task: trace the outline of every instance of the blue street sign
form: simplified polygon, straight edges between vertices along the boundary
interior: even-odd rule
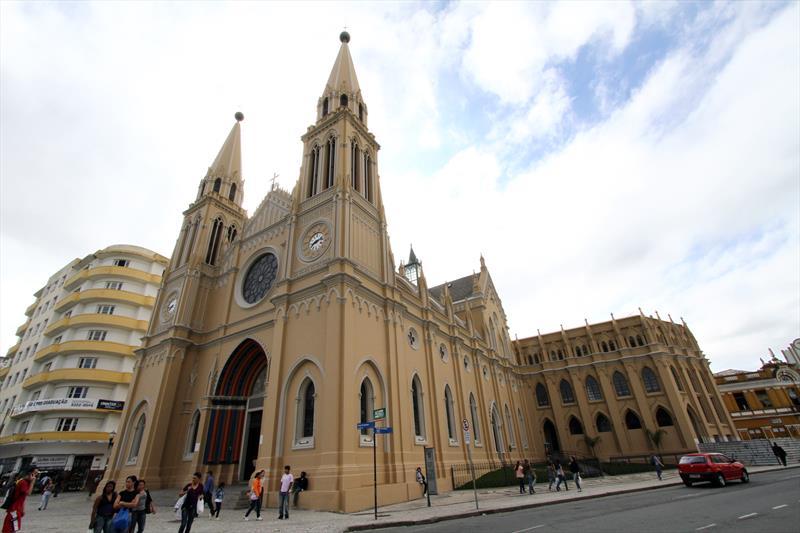
[[[379,428],[375,428],[375,433],[378,434],[388,434],[392,433],[393,429],[392,427],[377,427]]]
[[[361,430],[366,429],[371,429],[375,428],[375,422],[373,421],[369,421],[371,422],[366,422],[357,424],[357,429]]]

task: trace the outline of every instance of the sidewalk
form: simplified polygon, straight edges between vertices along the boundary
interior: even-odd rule
[[[583,482],[583,491],[579,493],[571,481],[568,491],[548,492],[546,484],[537,484],[535,495],[519,495],[517,487],[490,489],[479,489],[478,494],[480,508],[476,512],[473,491],[455,491],[431,497],[431,508],[427,507],[427,500],[421,498],[413,501],[379,508],[379,517],[376,522],[372,509],[350,514],[299,510],[292,512],[289,521],[278,521],[275,508],[264,509],[262,521],[243,521],[244,510],[223,508],[220,521],[210,520],[206,514],[196,519],[192,529],[193,533],[327,532],[336,533],[394,526],[422,524],[489,513],[504,512],[556,503],[659,488],[682,483],[675,469],[664,472],[664,481],[658,481],[653,473],[637,474],[588,479]],[[26,503],[27,512],[23,520],[23,531],[36,532],[85,532],[89,521],[91,504],[84,493],[61,493],[58,498],[51,499],[47,511],[37,511],[40,499],[38,495],[31,496]],[[176,498],[176,491],[152,491],[158,508],[158,514],[147,516],[147,533],[166,532],[177,533],[179,524],[171,507]],[[771,466],[749,468],[752,474],[782,468]]]

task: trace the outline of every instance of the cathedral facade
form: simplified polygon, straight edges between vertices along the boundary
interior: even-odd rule
[[[390,245],[378,171],[379,145],[368,127],[368,108],[361,92],[344,31],[337,58],[317,105],[317,120],[302,137],[303,151],[300,175],[291,193],[274,187],[249,218],[242,207],[241,113],[199,187],[195,201],[188,207],[141,350],[109,469],[111,479],[137,473],[153,487],[179,486],[194,472],[212,469],[220,481],[245,483],[255,468],[266,468],[270,486],[285,464],[308,472],[312,485],[302,499],[306,508],[353,511],[371,506],[373,445],[376,449],[380,504],[416,499],[421,494],[413,472],[424,463],[424,450],[431,447],[440,491],[451,489],[449,465],[467,463],[467,445],[475,461],[503,461],[526,457],[538,459],[555,450],[589,451],[580,439],[557,438],[569,430],[569,412],[580,405],[556,408],[557,374],[573,375],[571,368],[619,364],[638,369],[656,344],[655,330],[647,343],[626,354],[621,344],[608,352],[577,360],[571,345],[551,360],[542,338],[511,342],[503,307],[482,256],[477,273],[429,289],[421,263],[412,255],[398,270]],[[662,402],[674,421],[675,448],[693,451],[695,439],[710,432],[692,427],[680,396],[672,403]],[[654,448],[643,440],[627,439],[604,443],[606,456],[648,452]],[[678,356],[695,359],[696,372],[709,372],[686,326],[673,326],[686,346]],[[375,409],[385,408],[385,418],[377,424],[393,427],[393,433],[376,437],[356,425],[371,420]],[[617,405],[604,408],[614,435],[622,429]],[[535,390],[542,379],[548,388],[550,406],[537,405]],[[580,416],[586,433],[595,433],[590,411]],[[635,410],[646,424],[656,413],[638,406]],[[656,364],[664,391],[676,388]],[[470,426],[471,440],[465,443],[463,421]],[[575,380],[584,380],[582,370],[575,370]],[[640,324],[640,337],[651,330]],[[671,357],[666,347],[658,357]]]

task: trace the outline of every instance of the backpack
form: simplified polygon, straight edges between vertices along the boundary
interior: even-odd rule
[[[0,508],[8,510],[13,504],[16,498],[16,487],[18,482],[12,483],[6,491],[2,504],[0,504]]]

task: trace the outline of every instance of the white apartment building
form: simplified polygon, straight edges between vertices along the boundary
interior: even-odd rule
[[[147,328],[167,258],[141,247],[126,245],[113,245],[81,259],[75,259],[50,277],[44,287],[35,293],[36,301],[26,309],[26,322],[18,328],[19,342],[10,349],[0,365],[0,475],[18,471],[22,466],[33,463],[53,476],[64,481],[63,488],[77,490],[104,469],[125,401],[135,362],[134,352]]]

